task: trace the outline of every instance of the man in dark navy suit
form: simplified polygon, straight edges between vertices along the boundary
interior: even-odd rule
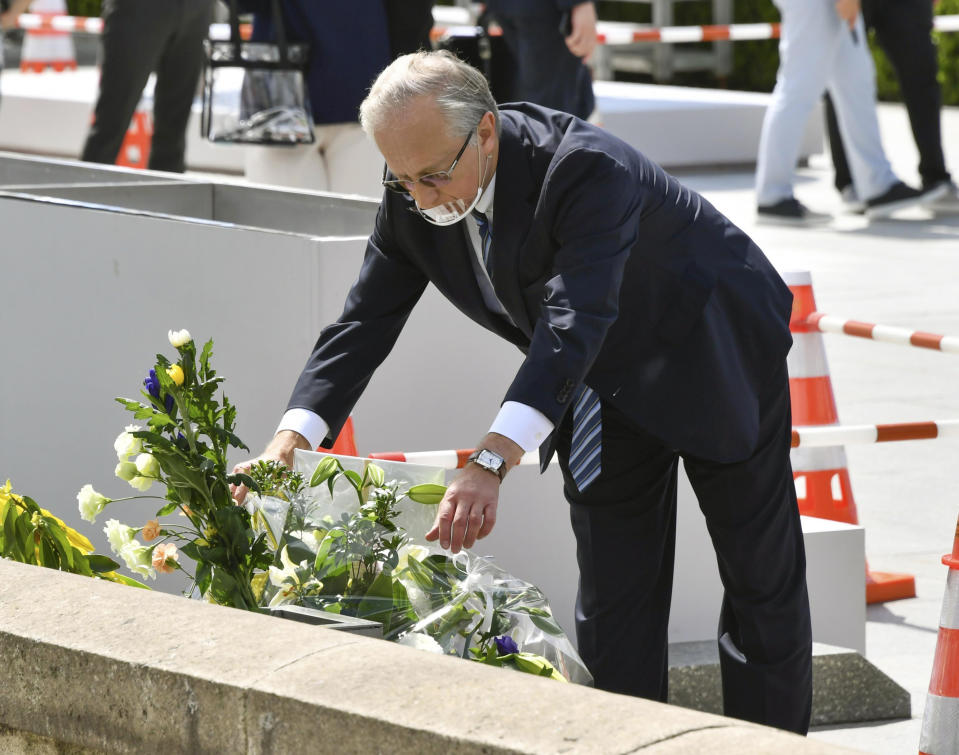
[[[479,450],[449,487],[428,537],[456,553],[493,530],[502,478],[526,451],[539,447],[543,465],[558,452],[575,534],[580,575],[576,620],[579,649],[601,689],[666,700],[667,632],[675,539],[677,464],[681,457],[706,518],[726,592],[718,630],[726,714],[799,732],[808,730],[811,702],[811,636],[802,534],[789,460],[791,423],[785,357],[792,341],[787,327],[792,295],[757,246],[707,202],[624,142],[572,116],[529,104],[495,105],[481,73],[443,52],[400,57],[380,75],[361,109],[361,121],[386,159],[385,193],[360,273],[338,321],[324,329],[295,388],[280,428],[262,456],[290,462],[294,447],[311,448],[334,438],[430,281],[470,318],[516,344],[526,355]]]

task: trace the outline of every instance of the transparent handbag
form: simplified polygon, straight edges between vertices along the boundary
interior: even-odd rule
[[[278,145],[310,144],[315,142],[305,71],[309,60],[309,45],[305,43],[288,43],[278,0],[272,0],[272,12],[276,33],[276,42],[250,42],[241,40],[236,0],[230,0],[230,40],[206,40],[201,135],[212,142],[243,144]]]

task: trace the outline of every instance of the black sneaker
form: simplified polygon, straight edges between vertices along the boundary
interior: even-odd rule
[[[775,224],[807,226],[828,223],[832,218],[828,215],[811,211],[797,200],[791,197],[770,205],[760,205],[757,209],[757,223],[762,224]]]
[[[918,190],[898,181],[884,193],[867,201],[866,214],[868,218],[883,218],[901,210],[930,203],[947,193],[948,188],[940,183],[923,190]]]

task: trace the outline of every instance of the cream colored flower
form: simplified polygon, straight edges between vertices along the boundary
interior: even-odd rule
[[[160,536],[160,525],[157,519],[152,519],[147,522],[142,529],[141,533],[144,541],[149,542]]]
[[[124,561],[127,567],[135,573],[155,580],[156,574],[152,564],[152,553],[153,549],[140,543],[134,539],[124,545],[120,550],[118,554]]]
[[[437,654],[445,654],[441,645],[428,635],[419,633],[408,633],[401,636],[398,641],[398,644]]]
[[[146,453],[141,453],[136,457],[135,462],[136,469],[142,477],[159,478],[160,472],[160,466],[157,460],[152,454]]]
[[[133,477],[137,476],[137,469],[135,463],[128,461],[120,461],[115,468],[115,475],[120,479],[126,481],[130,481]]]
[[[123,548],[133,541],[135,533],[135,529],[123,524],[116,519],[111,519],[106,522],[104,530],[113,552],[119,555]]]
[[[142,429],[136,425],[128,425],[123,433],[120,434],[115,441],[114,445],[119,461],[125,461],[131,456],[138,453],[142,450],[142,440],[130,434],[134,431]]]
[[[182,329],[183,330],[176,331],[172,330],[168,331],[168,338],[171,345],[175,348],[179,348],[192,341],[192,337],[188,330]]]
[[[78,503],[81,516],[85,521],[94,522],[97,515],[102,511],[106,504],[112,500],[96,492],[90,484],[87,484],[82,487],[77,496]]]
[[[178,553],[176,545],[172,543],[163,543],[158,545],[153,549],[152,560],[152,565],[158,572],[165,573],[172,573],[177,569]]]
[[[141,492],[145,492],[150,489],[154,481],[153,478],[141,476],[137,475],[128,481],[133,488]]]

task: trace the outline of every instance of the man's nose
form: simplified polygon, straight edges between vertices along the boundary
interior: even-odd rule
[[[429,209],[443,203],[440,191],[435,187],[431,187],[419,182],[415,182],[411,188],[410,192],[418,206],[422,209]]]

